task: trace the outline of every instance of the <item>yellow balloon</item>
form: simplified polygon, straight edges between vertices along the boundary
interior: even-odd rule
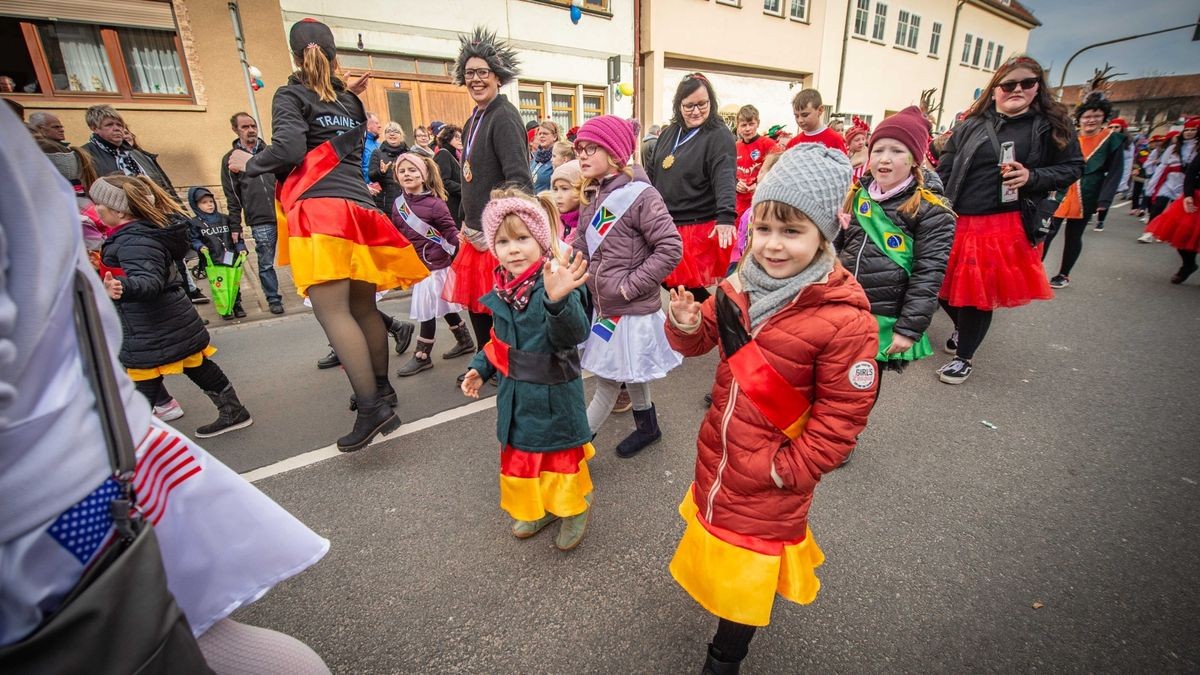
[[[634,92],[632,85],[628,83],[621,83],[618,85],[618,89],[623,96],[632,96]]]

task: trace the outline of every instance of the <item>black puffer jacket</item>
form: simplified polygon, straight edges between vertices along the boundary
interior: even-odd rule
[[[462,228],[462,214],[460,209],[461,199],[462,173],[461,166],[454,153],[453,148],[441,148],[434,154],[434,161],[438,167],[443,184],[448,196],[446,202],[457,227]]]
[[[205,348],[209,343],[209,334],[186,294],[184,283],[173,261],[182,257],[188,248],[187,221],[179,220],[164,229],[144,221],[133,221],[121,227],[109,236],[102,249],[102,261],[105,267],[122,269],[123,295],[115,304],[122,324],[123,336],[119,358],[126,368],[151,368],[178,361]]]
[[[381,192],[374,197],[376,206],[385,213],[390,213],[391,206],[403,191],[396,179],[394,172],[395,168],[394,163],[399,156],[409,151],[409,147],[404,142],[397,146],[391,146],[384,140],[369,157],[368,170],[368,176],[370,180],[378,182],[382,188]],[[390,165],[387,172],[381,172],[380,167],[381,161]]]
[[[932,316],[938,307],[937,299],[954,237],[956,216],[950,209],[923,198],[914,217],[902,215],[898,210],[917,190],[916,182],[881,204],[887,217],[913,239],[912,276],[908,274],[873,243],[852,214],[850,226],[841,233],[838,249],[841,262],[858,280],[870,302],[872,314],[898,318],[894,331],[916,340],[927,330]],[[942,197],[941,181],[935,173],[925,170],[923,175],[927,188],[938,198]],[[867,188],[873,180],[869,174],[862,178],[862,187]]]

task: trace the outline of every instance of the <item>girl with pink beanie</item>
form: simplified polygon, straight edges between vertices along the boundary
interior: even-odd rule
[[[641,168],[628,165],[636,144],[638,124],[610,115],[590,118],[579,130],[574,145],[582,174],[582,206],[573,248],[587,257],[593,270],[587,283],[594,306],[591,329],[583,349],[583,367],[597,376],[597,390],[587,410],[587,422],[595,434],[611,412],[623,382],[632,401],[636,429],[617,445],[616,454],[626,459],[662,437],[652,400],[648,383],[664,378],[683,358],[668,345],[659,286],[682,259],[683,244],[665,202]]]

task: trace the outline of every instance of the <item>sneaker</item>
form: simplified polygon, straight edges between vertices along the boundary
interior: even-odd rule
[[[1154,243],[1157,241],[1153,234],[1145,232],[1136,239],[1140,243]]]
[[[1060,274],[1053,277],[1049,282],[1049,286],[1054,289],[1062,289],[1068,287],[1070,283],[1068,275]]]
[[[627,390],[623,386],[620,390],[611,413],[624,413],[630,411],[632,408],[632,402]]]
[[[273,314],[279,315],[284,313],[284,306],[280,303],[269,303],[269,311]]]
[[[955,357],[956,358],[939,370],[939,378],[941,382],[948,384],[955,385],[960,384],[968,378],[972,370],[972,366],[970,361]]]
[[[1103,232],[1105,228],[1104,227],[1104,223],[1100,222],[1099,221],[1093,229],[1093,231],[1099,232]]]
[[[955,355],[957,351],[958,345],[959,334],[957,330],[954,330],[950,336],[946,341],[944,349],[945,353],[952,355]]]
[[[340,365],[340,360],[335,351],[331,349],[329,353],[324,357],[318,360],[317,365],[318,369],[327,369],[336,367]]]
[[[160,421],[169,422],[180,418],[184,416],[184,412],[181,406],[176,399],[172,398],[169,402],[161,406],[153,406],[153,413]]]
[[[197,288],[193,291],[188,292],[188,296],[194,305],[199,305],[208,304],[211,302],[209,298],[204,295],[201,290]]]

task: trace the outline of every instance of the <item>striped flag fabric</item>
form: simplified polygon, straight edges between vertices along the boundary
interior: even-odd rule
[[[590,225],[596,232],[599,236],[605,236],[616,220],[616,216],[603,205],[595,214]]]
[[[621,318],[620,316],[607,318],[601,317],[593,324],[591,331],[605,342],[609,342],[615,332],[615,329]]]
[[[143,442],[144,452],[138,460],[135,471],[134,489],[143,518],[153,525],[157,525],[165,513],[171,493],[185,482],[199,474],[203,470],[185,442],[179,437],[175,437],[160,429],[152,430]]]

